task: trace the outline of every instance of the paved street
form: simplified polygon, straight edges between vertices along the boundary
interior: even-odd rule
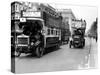
[[[16,61],[15,65],[16,73],[22,73],[37,72],[52,71],[56,71],[69,70],[82,69],[91,68],[96,66],[95,63],[95,62],[97,55],[97,44],[94,39],[91,39],[87,38],[86,41],[86,45],[84,49],[71,48],[71,50],[68,45],[69,44],[62,45],[60,48],[60,49],[50,52],[46,54],[42,57],[40,58],[32,57],[28,55],[23,54],[19,57],[18,57],[14,58],[17,60]]]

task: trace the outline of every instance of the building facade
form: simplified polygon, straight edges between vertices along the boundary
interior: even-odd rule
[[[71,34],[71,30],[72,20],[77,18],[75,16],[71,9],[58,9],[57,11],[61,13],[63,19],[62,22],[62,26],[65,30],[67,32],[63,32],[67,34],[66,35],[70,36]]]
[[[69,31],[71,32],[71,27],[73,18],[74,19],[76,19],[75,15],[74,14],[71,9],[60,9],[56,11],[60,12],[63,18],[64,28],[68,29],[66,30]]]

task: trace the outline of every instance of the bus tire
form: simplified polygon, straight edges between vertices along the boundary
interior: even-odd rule
[[[60,48],[60,44],[57,44],[56,47],[56,49],[59,49]]]
[[[15,56],[18,57],[22,54],[21,53],[20,51],[15,51]]]
[[[38,58],[42,57],[44,52],[44,48],[39,46],[37,47],[36,48],[36,55]]]

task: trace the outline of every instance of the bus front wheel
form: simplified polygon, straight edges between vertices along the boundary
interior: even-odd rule
[[[36,55],[38,58],[42,57],[44,52],[44,48],[39,46],[37,47],[36,48]]]
[[[21,53],[20,51],[15,51],[15,56],[18,57],[22,54]]]

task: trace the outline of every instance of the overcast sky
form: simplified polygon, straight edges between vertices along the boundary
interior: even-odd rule
[[[97,7],[89,6],[80,6],[76,5],[78,6],[74,5],[70,5],[60,4],[49,4],[55,8],[60,9],[72,9],[73,12],[76,18],[81,19],[81,18],[85,20],[86,20],[87,24],[87,25],[86,29],[87,27],[86,31],[90,28],[93,22],[93,20],[94,22],[97,16],[98,16],[98,12]]]

